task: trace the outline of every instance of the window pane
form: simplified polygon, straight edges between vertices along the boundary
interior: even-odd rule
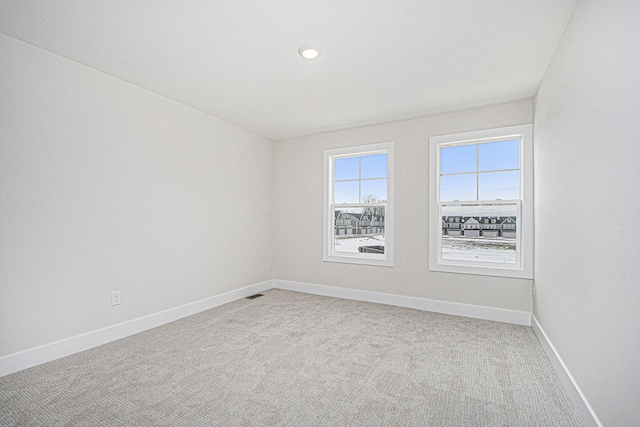
[[[445,201],[451,201],[456,200],[465,201],[463,200],[472,201],[477,200],[476,189],[476,174],[464,174],[460,175],[440,176],[440,200]]]
[[[334,161],[334,180],[337,181],[342,180],[359,179],[359,157],[347,157],[345,158],[336,158]]]
[[[346,181],[342,182],[334,182],[334,204],[347,203],[359,203],[359,188],[358,181]]]
[[[516,244],[517,230],[517,210],[515,204],[501,205],[478,205],[468,206],[442,206],[442,232],[441,259],[489,262],[505,264],[515,264],[517,260]]]
[[[361,203],[375,203],[386,202],[387,198],[387,179],[376,179],[374,180],[365,180],[361,181]]]
[[[369,257],[384,256],[385,246],[385,207],[354,207],[350,208],[334,208],[334,251],[338,252],[356,254],[360,253]]]
[[[514,169],[520,169],[520,140],[503,141],[479,144],[478,149],[478,165],[479,171]]]
[[[361,156],[361,178],[386,178],[387,174],[387,154],[379,154],[375,155]]]
[[[466,172],[476,172],[476,147],[475,143],[470,145],[457,146],[440,148],[440,174],[446,174]]]
[[[479,200],[494,200],[499,199],[504,200],[519,199],[520,179],[519,171],[506,171],[504,172],[488,172],[479,174]]]

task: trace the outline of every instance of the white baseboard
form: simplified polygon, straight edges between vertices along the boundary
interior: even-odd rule
[[[279,289],[302,292],[325,296],[384,304],[440,313],[508,323],[527,326],[531,326],[531,313],[522,311],[510,310],[428,299],[390,294],[328,286],[281,280],[274,279],[273,288]]]
[[[272,280],[263,282],[183,305],[146,316],[41,346],[5,356],[0,359],[0,377],[25,369],[117,340],[195,314],[272,288]]]
[[[582,423],[586,427],[603,427],[598,418],[560,356],[544,331],[535,316],[532,313],[531,318],[532,327],[550,361],[570,399]]]
[[[5,356],[0,358],[0,377],[25,369],[108,343],[236,300],[273,288],[368,302],[392,305],[440,313],[529,326],[531,325],[531,313],[519,311],[471,305],[412,297],[382,293],[280,280],[269,280],[263,282],[139,318],[27,350]]]

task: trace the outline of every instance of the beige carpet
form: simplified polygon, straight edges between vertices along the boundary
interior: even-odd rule
[[[273,290],[254,300],[243,299],[104,346],[0,378],[0,426],[429,426],[572,426],[581,425],[531,328],[430,313],[409,309]]]

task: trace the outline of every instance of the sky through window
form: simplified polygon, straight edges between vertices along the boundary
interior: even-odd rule
[[[371,202],[374,200],[378,202],[386,201],[387,197],[387,154],[373,154],[369,155],[337,158],[334,159],[334,204],[340,204],[349,203],[354,204]]]
[[[440,148],[440,201],[512,200],[520,197],[520,139],[482,143],[475,143]]]

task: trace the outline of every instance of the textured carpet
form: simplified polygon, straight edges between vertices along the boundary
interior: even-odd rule
[[[264,426],[570,426],[581,425],[531,328],[407,309],[277,290],[272,290],[253,300],[243,299],[116,342],[0,378],[0,425],[5,426]]]

